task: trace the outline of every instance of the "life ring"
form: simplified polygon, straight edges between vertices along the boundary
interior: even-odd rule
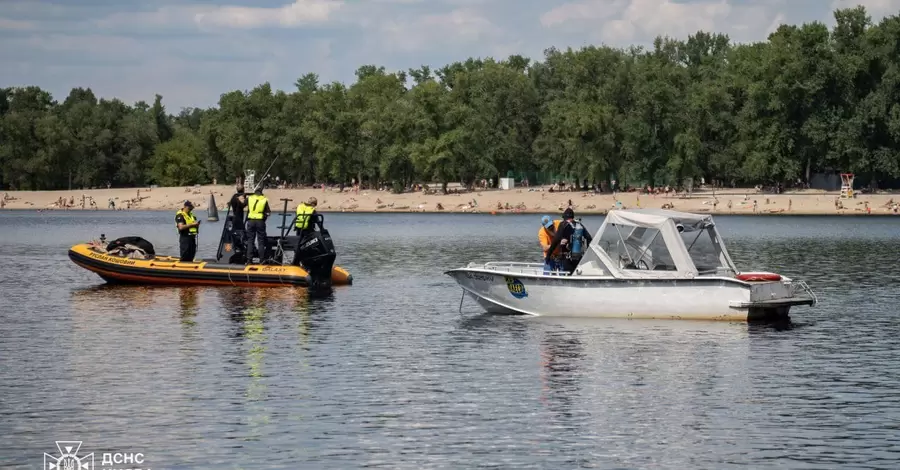
[[[761,272],[748,272],[746,273],[741,273],[736,276],[736,279],[747,282],[760,282],[779,281],[783,278],[781,275],[775,273]]]

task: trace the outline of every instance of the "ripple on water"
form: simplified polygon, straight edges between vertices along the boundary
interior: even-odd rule
[[[474,261],[537,258],[537,216],[520,217],[334,214],[326,219],[340,251],[338,263],[352,271],[356,285],[338,289],[330,299],[309,300],[301,290],[222,288],[110,288],[66,259],[67,247],[105,232],[109,238],[142,233],[162,252],[175,252],[169,213],[34,214],[0,213],[0,252],[8,268],[0,272],[4,298],[0,365],[0,467],[35,467],[58,440],[82,440],[86,452],[143,452],[150,468],[192,468],[213,466],[343,468],[364,466],[398,468],[446,468],[479,466],[553,468],[897,468],[900,458],[897,306],[900,271],[894,255],[900,218],[717,218],[733,257],[744,270],[766,269],[807,280],[821,298],[819,307],[797,309],[793,325],[749,325],[728,323],[582,320],[490,316],[467,301],[458,314],[460,290],[442,271]],[[201,253],[211,254],[212,244],[201,234]],[[589,216],[584,222],[595,229],[603,219]]]

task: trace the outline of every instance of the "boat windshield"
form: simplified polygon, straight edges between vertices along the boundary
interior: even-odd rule
[[[658,229],[619,224],[608,224],[600,237],[599,246],[621,270],[637,270],[675,271],[676,267],[662,234]]]
[[[709,226],[700,230],[682,232],[681,237],[689,255],[699,274],[713,274],[718,272],[723,269],[730,269],[713,226]]]

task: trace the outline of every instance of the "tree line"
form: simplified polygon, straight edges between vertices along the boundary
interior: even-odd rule
[[[763,42],[733,45],[726,35],[698,32],[684,40],[658,36],[651,48],[593,46],[575,50],[548,49],[542,62],[514,55],[504,60],[472,58],[433,70],[427,66],[395,73],[374,65],[360,66],[354,84],[323,83],[312,72],[298,79],[293,92],[275,91],[267,82],[250,90],[223,93],[216,108],[190,108],[169,115],[157,94],[152,105],[142,101],[129,105],[117,99],[98,99],[90,89],[74,88],[61,103],[39,87],[0,88],[0,187],[7,189],[56,189],[157,184],[167,186],[230,181],[250,167],[261,173],[275,160],[272,173],[299,184],[361,182],[400,190],[414,183],[473,183],[478,180],[539,171],[569,176],[580,182],[679,186],[688,178],[727,185],[745,185],[805,182],[816,172],[848,171],[872,185],[893,185],[900,173],[900,16],[888,16],[875,25],[862,6],[834,11],[835,25],[831,30],[821,22],[781,26]]]

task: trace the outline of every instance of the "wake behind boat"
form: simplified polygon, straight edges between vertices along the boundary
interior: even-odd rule
[[[229,210],[215,259],[183,262],[177,257],[157,255],[152,244],[141,237],[124,237],[107,244],[101,235],[101,241],[75,245],[69,251],[69,257],[76,264],[97,274],[108,283],[117,284],[191,285],[258,287],[293,286],[306,287],[312,294],[329,292],[333,285],[352,285],[352,275],[342,268],[334,266],[336,255],[333,242],[329,233],[324,227],[323,214],[315,214],[309,224],[314,228],[301,237],[289,235],[287,231],[293,224],[284,224],[287,213],[287,199],[283,199],[285,205],[280,236],[267,236],[267,250],[262,263],[246,264],[243,254],[244,239],[243,230],[234,228]],[[229,254],[228,260],[222,260]]]
[[[757,272],[738,272],[710,216],[666,210],[611,210],[573,273],[545,272],[542,264],[509,262],[470,263],[467,267],[447,271],[467,293],[489,312],[526,315],[622,318],[724,320],[752,321],[788,318],[790,307],[798,305],[816,305],[817,299],[806,283],[773,273]]]

